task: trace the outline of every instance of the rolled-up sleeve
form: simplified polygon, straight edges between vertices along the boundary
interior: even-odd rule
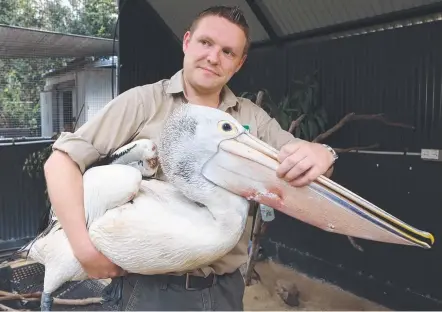
[[[288,143],[293,142],[298,142],[301,140],[299,138],[295,138],[291,133],[281,128],[280,124],[273,118],[269,116],[265,110],[258,106],[255,106],[255,113],[258,129],[258,137],[265,142],[270,145],[279,150]]]
[[[73,161],[77,163],[81,172],[84,173],[85,169],[98,160],[108,155],[132,139],[142,128],[150,113],[143,102],[143,98],[149,97],[149,86],[133,88],[117,96],[106,105],[88,121],[73,133],[67,132],[62,132],[60,136],[53,145],[53,150],[58,150],[67,153]]]

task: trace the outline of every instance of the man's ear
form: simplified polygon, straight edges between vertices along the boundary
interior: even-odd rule
[[[191,35],[190,31],[188,31],[184,34],[183,39],[183,51],[184,53],[187,49],[190,39]]]

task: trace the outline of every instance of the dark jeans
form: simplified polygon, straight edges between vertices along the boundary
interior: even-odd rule
[[[156,276],[149,276],[130,274],[123,278],[123,282],[122,297],[119,303],[119,309],[129,311],[165,310],[206,311],[222,310],[223,311],[243,311],[243,298],[245,287],[243,277],[238,269],[233,273],[215,277],[214,282],[209,285],[202,286],[196,281],[190,277],[187,288],[192,287],[197,289],[186,289],[186,278],[185,277],[170,277],[162,275]]]

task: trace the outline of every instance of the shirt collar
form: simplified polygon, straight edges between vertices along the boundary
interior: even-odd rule
[[[170,94],[174,94],[183,93],[184,95],[183,78],[183,70],[181,69],[175,74],[170,78],[168,87],[166,89],[166,93]],[[226,111],[229,108],[235,107],[239,103],[238,99],[228,86],[224,86],[222,90],[222,101],[219,107],[219,109]]]

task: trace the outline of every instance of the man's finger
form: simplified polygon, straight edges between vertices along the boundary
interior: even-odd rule
[[[278,155],[278,161],[281,163],[289,156],[293,154],[299,149],[302,144],[298,143],[294,143],[292,144],[288,144],[283,146],[280,151]]]
[[[284,178],[289,171],[298,163],[306,157],[306,155],[301,153],[295,153],[286,158],[285,159],[278,167],[276,171],[277,176],[280,178]]]
[[[301,160],[294,166],[285,174],[284,179],[285,180],[289,182],[296,179],[296,178],[300,177],[306,173],[313,167],[313,163],[311,159],[312,158],[306,157]]]
[[[291,185],[295,187],[302,187],[308,185],[316,179],[314,178],[318,176],[317,171],[318,173],[318,171],[316,167],[312,167],[312,168],[301,175],[297,178],[291,181],[290,184]]]

